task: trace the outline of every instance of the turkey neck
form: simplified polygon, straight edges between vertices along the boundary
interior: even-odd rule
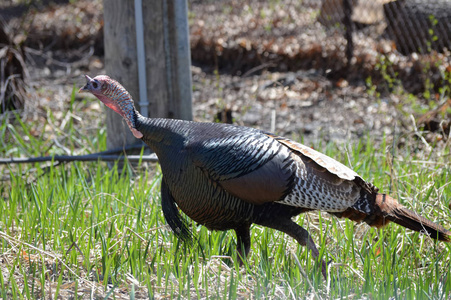
[[[161,118],[145,118],[136,111],[135,112],[136,129],[140,131],[143,135],[142,140],[155,152],[159,159],[163,174],[167,179],[174,172],[165,172],[165,169],[178,167],[174,165],[182,163],[181,158],[184,157],[183,153],[183,149],[189,139],[191,130],[189,125],[190,121]],[[178,178],[172,178],[175,182]]]
[[[136,129],[143,133],[143,137],[142,140],[156,153],[159,158],[168,154],[167,151],[171,151],[172,147],[177,153],[184,145],[184,143],[189,136],[190,132],[188,124],[191,122],[189,121],[161,118],[146,118],[135,111]]]

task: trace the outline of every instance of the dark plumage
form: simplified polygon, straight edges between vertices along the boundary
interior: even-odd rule
[[[158,156],[163,175],[161,190],[163,213],[172,230],[182,238],[190,237],[190,230],[180,217],[178,208],[195,221],[212,230],[236,230],[239,254],[245,257],[250,249],[250,227],[253,223],[285,232],[311,251],[316,259],[320,254],[307,230],[292,221],[292,217],[311,210],[320,210],[359,222],[363,221],[372,226],[381,227],[392,221],[410,229],[428,234],[431,238],[450,242],[450,232],[400,205],[396,200],[387,195],[378,193],[378,189],[365,181],[355,172],[333,159],[294,141],[252,128],[212,123],[202,123],[179,120],[142,117],[135,109],[130,94],[118,83],[103,74],[92,79],[87,76],[88,83],[79,90],[91,92],[106,105],[123,116],[134,136],[143,140]],[[322,260],[322,273],[326,277],[326,264]]]

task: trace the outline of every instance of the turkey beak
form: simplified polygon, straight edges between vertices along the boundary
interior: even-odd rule
[[[89,92],[90,91],[89,84],[92,80],[92,78],[91,78],[87,75],[85,75],[87,82],[87,84],[81,88],[79,89],[79,93],[85,92]]]

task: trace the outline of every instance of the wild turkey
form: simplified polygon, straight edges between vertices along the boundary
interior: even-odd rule
[[[189,239],[191,235],[187,225],[180,216],[178,208],[195,221],[212,230],[236,230],[239,257],[245,258],[250,249],[250,227],[253,223],[281,231],[296,239],[299,244],[307,246],[315,258],[320,255],[308,232],[292,220],[295,215],[312,210],[320,210],[359,222],[363,221],[372,226],[381,227],[392,221],[405,227],[428,234],[431,238],[449,242],[451,238],[450,232],[400,205],[396,200],[387,195],[378,193],[378,189],[361,178],[357,173],[331,158],[301,144],[257,129],[226,124],[196,122],[158,118],[145,118],[137,112],[130,94],[116,81],[103,74],[92,79],[86,75],[87,83],[79,92],[89,92],[123,117],[136,138],[142,139],[158,156],[163,176],[161,187],[162,209],[167,222],[175,233],[185,239]],[[326,263],[322,261],[322,273],[326,278]]]

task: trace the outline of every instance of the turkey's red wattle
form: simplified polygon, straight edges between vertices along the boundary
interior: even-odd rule
[[[122,111],[117,105],[116,103],[109,98],[103,95],[101,95],[95,94],[96,97],[103,103],[108,107],[117,113],[124,117],[124,113]]]

